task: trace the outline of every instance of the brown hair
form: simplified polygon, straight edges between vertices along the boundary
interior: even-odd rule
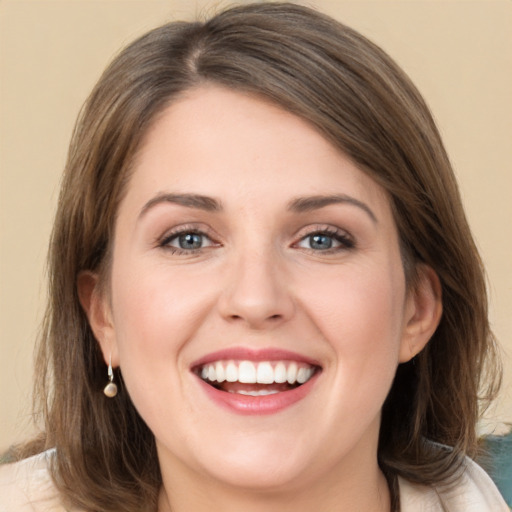
[[[146,34],[126,48],[106,70],[85,105],[73,134],[50,249],[50,298],[38,356],[36,392],[41,401],[46,425],[42,448],[56,447],[53,476],[65,500],[88,511],[154,511],[161,482],[153,435],[136,412],[122,384],[122,374],[116,374],[121,389],[115,400],[109,400],[101,393],[106,379],[105,364],[78,299],[76,282],[79,271],[92,270],[108,274],[109,251],[118,205],[130,174],[130,167],[142,138],[159,112],[183,92],[207,81],[261,96],[309,122],[383,187],[389,194],[400,236],[409,285],[414,286],[414,270],[420,262],[433,268],[441,280],[444,312],[440,325],[425,349],[412,362],[401,364],[383,409],[378,461],[387,475],[399,475],[420,483],[446,482],[457,471],[462,454],[474,453],[480,391],[484,399],[492,396],[498,382],[485,373],[485,368],[498,369],[494,343],[488,324],[486,291],[482,266],[464,214],[452,169],[430,112],[411,81],[383,51],[356,32],[317,12],[292,4],[258,3],[228,9],[204,23],[169,23]],[[426,439],[454,448],[441,449]]]

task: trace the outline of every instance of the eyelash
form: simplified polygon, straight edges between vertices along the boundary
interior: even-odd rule
[[[326,227],[316,226],[315,228],[302,235],[299,240],[292,245],[293,246],[314,254],[330,254],[354,249],[356,245],[354,239],[344,231],[331,227]],[[157,243],[158,247],[166,250],[175,255],[192,255],[202,251],[211,247],[217,247],[221,244],[216,242],[210,234],[206,231],[193,226],[182,226],[176,230],[163,236]],[[176,240],[185,235],[199,235],[204,243],[204,238],[210,241],[209,245],[190,249],[184,249],[170,245],[172,241]],[[315,236],[323,236],[332,239],[340,245],[336,247],[331,247],[324,249],[314,249],[310,247],[300,247],[301,243],[309,239],[310,240]]]
[[[346,232],[332,227],[317,226],[312,230],[301,236],[300,240],[293,245],[298,247],[300,243],[305,241],[315,236],[324,236],[333,240],[340,245],[336,247],[330,247],[326,249],[314,249],[310,247],[302,247],[302,249],[315,254],[331,254],[343,251],[354,249],[356,246],[354,239]]]
[[[192,226],[182,226],[174,231],[165,234],[162,239],[158,241],[157,246],[176,255],[192,255],[211,247],[219,246],[220,244],[214,241],[211,235],[208,234],[207,230],[202,229]],[[169,244],[180,237],[186,235],[197,235],[207,239],[211,242],[208,246],[190,249],[185,249],[172,246]]]

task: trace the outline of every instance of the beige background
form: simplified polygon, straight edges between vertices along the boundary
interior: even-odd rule
[[[73,123],[81,104],[102,70],[117,50],[143,31],[171,19],[185,18],[230,2],[179,0],[172,1],[78,0],[44,1],[0,0],[0,450],[30,433],[30,389],[33,347],[45,298],[43,272],[46,249],[61,172]],[[505,386],[497,406],[489,413],[490,425],[512,419],[512,271],[512,6],[512,0],[452,0],[356,1],[314,0],[309,2],[359,30],[386,49],[407,71],[425,96],[438,122],[459,179],[468,214],[488,270],[491,296],[491,320],[505,351]]]

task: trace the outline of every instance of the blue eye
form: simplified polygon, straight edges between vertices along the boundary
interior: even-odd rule
[[[175,252],[193,252],[214,245],[211,239],[206,235],[202,233],[193,231],[184,231],[178,233],[172,234],[164,238],[160,244],[161,247],[169,249]]]
[[[203,241],[203,236],[199,234],[195,233],[188,233],[177,236],[176,240],[179,248],[184,249],[197,249],[202,247]]]
[[[308,240],[310,248],[317,250],[326,250],[332,248],[334,242],[332,237],[322,234],[309,235]]]
[[[319,231],[310,234],[302,238],[297,245],[302,248],[317,252],[324,251],[333,251],[353,248],[355,244],[349,236],[343,233],[326,231]]]

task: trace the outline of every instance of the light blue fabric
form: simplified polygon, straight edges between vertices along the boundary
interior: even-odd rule
[[[512,431],[504,436],[497,436],[491,435],[486,437],[484,441],[485,454],[489,456],[489,474],[502,494],[507,504],[512,508]]]

